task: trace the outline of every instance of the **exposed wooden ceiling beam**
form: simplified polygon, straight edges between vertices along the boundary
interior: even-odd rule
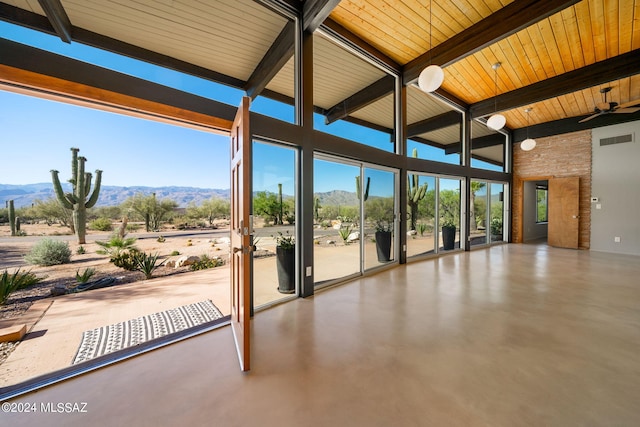
[[[258,96],[281,69],[294,54],[295,40],[295,22],[289,20],[285,26],[264,56],[249,78],[245,86],[245,90],[248,96],[254,99]]]
[[[337,5],[339,4],[340,0],[306,0],[303,4],[302,16],[303,20],[303,31],[313,32],[320,27],[320,26],[330,14]]]
[[[425,133],[440,129],[457,124],[460,124],[462,119],[461,113],[454,111],[449,111],[433,117],[411,124],[407,126],[407,137],[410,138]]]
[[[504,111],[530,104],[617,80],[637,74],[640,69],[640,48],[636,50],[565,73],[491,98],[470,105],[471,118],[476,118],[492,114],[496,111]]]
[[[403,71],[403,80],[405,84],[416,79],[424,68],[432,63],[444,67],[462,59],[523,29],[568,7],[579,2],[581,0],[516,0],[470,27],[438,45],[419,57],[406,64]]]
[[[71,35],[72,27],[70,20],[60,1],[61,0],[37,0],[45,13],[56,33],[64,43],[71,43],[72,39]]]
[[[395,84],[395,77],[388,75],[377,81],[328,109],[325,115],[325,123],[329,124],[346,117],[351,113],[368,105],[384,97],[393,92]]]

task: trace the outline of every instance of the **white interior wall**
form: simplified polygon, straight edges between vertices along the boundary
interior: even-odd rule
[[[592,129],[592,197],[597,197],[599,202],[592,202],[591,215],[591,250],[640,255],[640,168],[638,164],[640,160],[640,121]],[[600,146],[600,139],[633,134],[633,142]],[[619,242],[614,241],[616,237],[620,237]]]

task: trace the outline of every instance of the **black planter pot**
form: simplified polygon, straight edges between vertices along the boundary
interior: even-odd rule
[[[389,231],[376,231],[375,235],[377,254],[378,262],[389,262],[391,259],[391,253],[392,233]]]
[[[295,292],[295,248],[287,249],[276,247],[276,258],[278,281],[279,282],[278,291],[282,293],[290,294]]]
[[[455,243],[456,228],[454,227],[442,227],[442,231],[443,247],[444,250],[450,250],[454,249]]]

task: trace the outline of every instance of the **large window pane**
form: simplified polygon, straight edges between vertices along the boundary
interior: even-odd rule
[[[462,123],[463,115],[439,99],[422,91],[414,85],[408,85],[407,90],[407,155],[422,159],[460,165],[462,160],[461,151]]]
[[[395,152],[394,135],[395,123],[394,78],[379,68],[316,31],[314,37],[313,94],[314,105],[323,109],[322,113],[314,115],[314,129],[390,152]],[[387,95],[353,111],[345,110],[344,106],[349,104],[348,98],[354,94],[365,90],[373,84],[380,84],[389,91]]]
[[[356,190],[356,181],[360,176],[360,167],[339,162],[315,158],[314,163],[314,189],[316,228],[314,234],[314,263],[315,267],[314,278],[317,285],[360,272],[360,234],[359,230],[360,216],[360,204]]]
[[[490,129],[484,124],[473,120],[471,130],[471,167],[475,168],[498,171],[505,171],[505,154],[506,136],[503,134]]]
[[[504,184],[496,183],[491,183],[490,212],[491,212],[490,216],[491,220],[490,223],[491,241],[502,241],[503,239],[504,202]]]
[[[461,201],[461,181],[458,179],[442,178],[439,181],[439,198],[438,202],[439,222],[441,233],[439,248],[440,252],[460,248],[460,235],[461,213],[460,205]]]
[[[364,202],[364,256],[365,269],[371,268],[394,261],[395,255],[395,247],[394,243],[395,229],[395,173],[372,168],[365,168],[363,184],[361,191],[361,197]]]
[[[472,245],[487,244],[487,231],[488,223],[487,219],[488,207],[487,191],[488,183],[483,181],[479,181],[471,180],[471,186],[470,203],[471,207],[469,219],[470,243]]]
[[[294,293],[296,288],[295,277],[295,245],[296,237],[295,218],[296,206],[295,187],[295,173],[296,151],[290,147],[259,142],[253,142],[253,190],[254,244],[256,248],[253,258],[254,307],[270,303]]]
[[[409,173],[408,178],[408,183],[407,228],[408,232],[407,241],[407,257],[416,255],[433,253],[435,248],[435,240],[434,236],[435,224],[436,194],[436,178],[432,176],[422,175],[415,173]]]

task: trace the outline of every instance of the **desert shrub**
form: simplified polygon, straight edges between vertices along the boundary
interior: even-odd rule
[[[96,272],[94,268],[86,268],[81,274],[77,269],[76,276],[76,280],[77,282],[82,284],[87,283],[90,279],[95,273]]]
[[[180,255],[180,252],[176,250],[175,250],[171,252],[170,255],[171,256],[176,256]]]
[[[116,266],[124,269],[128,271],[136,271],[138,266],[139,260],[145,255],[133,247],[129,249],[123,250],[116,252],[111,256],[110,261]]]
[[[97,251],[95,253],[109,255],[112,257],[119,254],[119,252],[132,249],[136,250],[134,245],[137,239],[134,237],[127,238],[125,237],[121,237],[114,233],[108,241],[96,241],[95,243],[104,248]]]
[[[162,243],[166,242],[166,238],[161,235],[157,238],[157,242]]]
[[[126,230],[129,232],[134,232],[142,228],[143,227],[139,224],[133,223],[128,223],[126,227]]]
[[[76,250],[76,254],[81,255],[86,253],[86,251],[84,247],[83,246],[79,246]]]
[[[341,227],[338,231],[340,236],[343,240],[343,241],[346,245],[348,242],[348,237],[350,236],[351,232],[351,226],[347,226],[349,225]]]
[[[155,270],[162,265],[162,263],[158,264],[157,262],[159,257],[158,253],[154,254],[139,253],[139,254],[136,258],[136,270],[140,271],[144,274],[146,279],[152,278],[152,275]]]
[[[220,258],[216,257],[211,259],[208,255],[204,254],[200,258],[199,260],[190,265],[190,270],[194,271],[217,267],[225,264],[224,260]]]
[[[427,224],[423,223],[417,223],[416,226],[416,230],[422,237],[427,229]]]
[[[112,223],[110,219],[106,218],[98,218],[92,221],[91,221],[89,225],[90,229],[101,231],[111,231],[113,227],[112,228]]]
[[[68,243],[47,238],[45,238],[35,244],[27,255],[24,257],[27,262],[34,265],[47,266],[69,263],[70,262],[71,252]]]
[[[17,290],[25,288],[41,281],[44,278],[39,278],[29,271],[21,273],[19,268],[15,273],[11,274],[10,275],[6,269],[0,276],[0,305],[3,304],[11,293]]]

